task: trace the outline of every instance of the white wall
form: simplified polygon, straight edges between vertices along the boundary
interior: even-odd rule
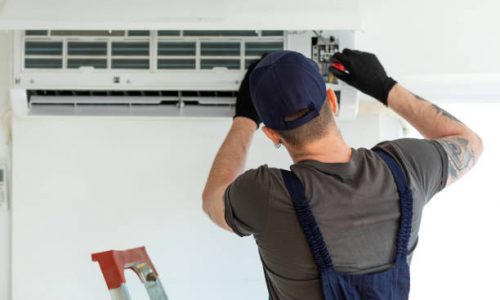
[[[201,213],[199,196],[212,158],[228,127],[229,120],[187,121],[127,119],[61,119],[15,119],[14,137],[13,220],[14,242],[13,273],[14,299],[108,299],[105,286],[96,264],[90,261],[90,253],[112,248],[119,249],[146,244],[172,299],[262,299],[266,295],[261,269],[252,239],[241,239],[220,231]],[[500,65],[500,41],[496,37],[500,22],[496,16],[499,4],[493,0],[464,1],[433,1],[361,0],[361,8],[366,30],[357,35],[358,48],[375,52],[383,62],[390,74],[399,80],[411,82],[412,78],[433,75],[438,82],[451,73],[455,75],[497,73]],[[370,145],[379,139],[397,137],[397,133],[389,129],[382,138],[380,131],[392,128],[392,121],[380,121],[379,116],[369,115],[364,120],[343,125],[344,135],[353,146]],[[284,167],[289,163],[283,150],[276,151],[260,134],[253,147],[249,165],[254,166],[273,156],[272,163]],[[10,60],[9,41],[6,33],[0,32],[0,113],[4,112]],[[8,299],[5,276],[8,265],[6,248],[0,249],[0,300]],[[5,137],[7,132],[2,128],[0,135],[0,163],[6,156]],[[0,214],[0,233],[9,235],[7,214]],[[181,258],[187,260],[191,269],[186,269]],[[433,94],[425,94],[433,100]]]
[[[438,1],[428,0],[413,1],[405,0],[360,0],[361,13],[365,30],[357,35],[357,48],[376,53],[390,75],[420,95],[430,99],[445,102],[495,102],[500,98],[500,39],[496,38],[500,24],[497,14],[500,9],[500,2],[495,0],[442,0]]]
[[[5,119],[3,114],[9,110],[8,94],[11,80],[10,79],[11,71],[11,36],[10,32],[0,31],[0,114],[1,120]],[[7,150],[5,146],[7,142],[7,134],[5,130],[5,125],[3,121],[2,122],[1,126],[0,135],[0,162],[5,162],[7,158]]]
[[[10,84],[10,59],[11,55],[10,46],[10,33],[0,31],[0,165],[7,167],[10,165],[9,160],[8,133],[6,127],[9,123],[8,121],[7,123],[9,106],[8,101],[8,88]],[[8,299],[9,295],[9,287],[10,277],[9,273],[10,263],[10,216],[7,207],[5,205],[0,204],[0,242],[2,245],[0,248],[0,299]],[[0,1],[0,8],[2,5],[2,1]]]
[[[388,71],[398,77],[418,75],[478,73],[500,73],[500,40],[496,38],[500,24],[498,13],[500,9],[500,2],[493,0],[442,0],[438,1],[428,0],[411,1],[407,0],[360,0],[360,7],[365,30],[358,35],[357,44],[358,48],[372,51],[378,55],[387,67]]]
[[[212,159],[230,124],[230,119],[194,120],[185,119],[41,118],[14,119],[13,135],[14,193],[12,202],[13,234],[13,300],[45,299],[107,299],[107,292],[97,264],[89,261],[92,252],[146,245],[172,299],[264,299],[267,294],[257,251],[252,238],[242,239],[221,230],[211,223],[201,210],[201,193]],[[345,138],[353,147],[371,146],[381,139],[401,134],[396,130],[389,130],[387,136],[380,136],[382,120],[379,114],[368,114],[355,122],[341,124]],[[290,161],[284,149],[276,150],[259,131],[252,147],[248,166],[253,167],[266,162],[273,166],[288,167]],[[140,290],[136,284],[134,290]]]
[[[497,299],[500,262],[498,255],[500,251],[500,241],[498,237],[500,204],[497,190],[498,182],[498,168],[500,164],[500,141],[498,137],[500,103],[493,104],[478,104],[444,105],[445,109],[475,130],[481,135],[484,143],[484,152],[477,165],[469,174],[434,197],[424,209],[418,247],[412,261],[412,299]]]

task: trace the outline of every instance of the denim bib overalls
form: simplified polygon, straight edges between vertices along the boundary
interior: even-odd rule
[[[336,272],[332,260],[308,202],[302,184],[293,172],[281,170],[282,176],[293,203],[295,211],[308,243],[321,276],[322,289],[325,300],[407,300],[410,288],[410,273],[407,261],[408,247],[411,231],[413,197],[404,173],[396,161],[388,154],[379,148],[373,150],[382,159],[390,170],[392,174],[398,190],[400,207],[400,216],[395,263],[392,267],[384,271],[370,274],[354,275]]]

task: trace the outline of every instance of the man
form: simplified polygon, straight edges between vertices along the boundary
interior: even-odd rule
[[[241,236],[253,235],[258,246],[271,299],[323,299],[319,270],[291,201],[292,196],[279,170],[266,165],[244,172],[245,159],[255,131],[263,120],[263,132],[277,146],[284,145],[293,160],[292,171],[300,180],[336,271],[346,274],[377,274],[392,267],[395,261],[400,212],[399,193],[393,177],[382,159],[372,151],[364,148],[353,149],[346,144],[336,126],[334,114],[338,111],[337,99],[331,90],[327,90],[313,62],[300,54],[289,51],[271,53],[248,71],[240,87],[233,124],[214,161],[203,195],[203,209],[216,224]],[[404,118],[422,134],[425,139],[402,139],[380,143],[376,146],[390,156],[404,172],[413,200],[407,255],[408,262],[417,244],[419,226],[423,208],[432,196],[461,177],[474,166],[482,151],[482,142],[479,136],[448,112],[410,92],[387,75],[374,54],[346,49],[334,56],[335,62],[342,64],[347,71],[334,70],[334,74],[340,79],[378,100]]]

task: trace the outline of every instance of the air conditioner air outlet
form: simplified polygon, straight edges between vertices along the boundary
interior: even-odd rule
[[[113,90],[106,91],[92,90],[27,90],[25,93],[28,115],[73,115],[126,116],[176,116],[197,117],[201,116],[216,117],[229,117],[233,115],[237,92],[232,91],[162,90],[123,90],[119,91]]]

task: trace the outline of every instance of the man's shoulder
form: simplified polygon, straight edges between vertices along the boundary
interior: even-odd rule
[[[436,160],[440,160],[447,159],[443,148],[440,144],[433,140],[413,138],[402,138],[394,140],[384,141],[376,145],[374,148],[378,148],[383,150],[392,156],[401,163],[405,169],[410,169],[417,164],[427,167],[431,167]]]
[[[440,144],[433,140],[414,138],[399,138],[401,139],[389,140],[378,143],[375,147],[384,148],[388,149],[396,147],[400,151],[409,152],[413,152],[430,151],[430,147],[441,147]]]
[[[280,174],[280,168],[270,167],[266,164],[265,164],[256,168],[252,168],[247,170],[238,177],[235,181],[244,182],[250,182],[259,183],[268,182],[278,175]]]
[[[275,168],[271,168],[266,165],[263,165],[257,168],[247,170],[236,179],[226,190],[224,198],[225,206],[225,218],[227,223],[238,235],[243,236],[263,232],[265,228],[269,199],[269,194],[279,173],[279,169]]]
[[[395,140],[382,142],[374,146],[387,152],[392,156],[400,163],[411,179],[416,180],[415,184],[424,192],[427,201],[436,193],[443,189],[446,184],[447,176],[447,167],[448,161],[447,156],[442,146],[437,142],[433,140],[410,138],[404,138]]]

